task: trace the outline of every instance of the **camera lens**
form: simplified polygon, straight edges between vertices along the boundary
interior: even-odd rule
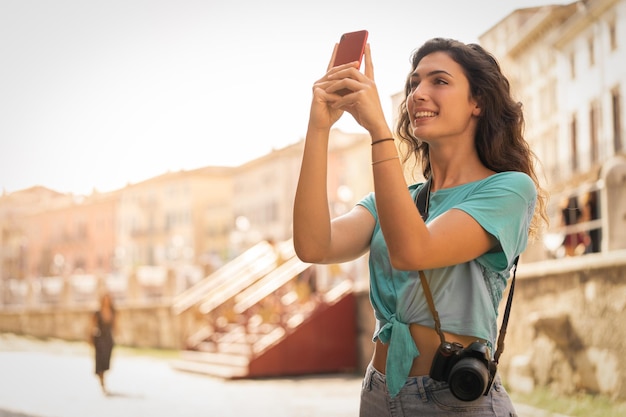
[[[452,368],[449,375],[449,384],[451,392],[459,399],[463,401],[472,401],[478,398],[485,393],[489,380],[489,375],[488,370],[482,362],[475,358],[464,358],[457,362]]]

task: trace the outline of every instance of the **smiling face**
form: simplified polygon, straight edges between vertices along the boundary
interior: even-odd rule
[[[474,138],[477,120],[480,112],[477,102],[470,94],[470,86],[462,67],[445,52],[434,52],[422,58],[410,77],[410,90],[407,97],[406,104],[412,132],[414,136],[431,144],[440,139]]]

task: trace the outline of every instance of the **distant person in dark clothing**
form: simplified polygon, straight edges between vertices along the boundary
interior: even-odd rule
[[[566,256],[578,256],[584,254],[590,242],[589,237],[586,232],[581,231],[573,232],[566,229],[566,233],[563,245],[564,245]],[[581,222],[583,213],[580,207],[577,196],[572,196],[563,200],[561,208],[561,223],[563,227],[573,226]]]
[[[586,222],[597,220],[600,218],[599,210],[598,193],[597,191],[589,191],[582,196],[581,221]],[[601,251],[601,228],[595,227],[588,230],[589,242],[585,253],[597,253]]]
[[[92,320],[92,329],[91,340],[95,353],[95,372],[98,377],[103,393],[107,393],[105,382],[104,374],[110,367],[110,360],[114,344],[113,332],[114,334],[116,317],[114,308],[111,297],[107,292],[101,297],[99,310],[94,313]]]

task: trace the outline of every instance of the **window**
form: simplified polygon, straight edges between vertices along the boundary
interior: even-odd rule
[[[79,269],[83,271],[85,271],[86,267],[86,262],[82,255],[78,255],[74,263],[74,270]]]
[[[595,64],[595,46],[594,37],[592,36],[588,38],[587,47],[588,45],[589,64],[592,68]]]
[[[80,240],[85,240],[87,236],[87,226],[84,221],[78,221],[75,223],[76,231],[76,238]]]
[[[577,137],[577,121],[576,116],[577,115],[573,114],[571,119],[570,126],[570,137],[571,159],[571,167],[573,172],[576,172],[578,169],[578,160]]]
[[[614,150],[616,153],[620,152],[624,150],[624,145],[622,135],[621,108],[621,98],[619,89],[619,85],[611,91],[612,105],[612,113],[613,135]]]
[[[587,222],[586,227],[585,228],[589,236],[588,244],[585,253],[596,253],[601,251],[601,246],[602,232],[600,218],[600,192],[596,190],[594,191],[589,191],[580,196],[582,213],[581,222]]]
[[[595,100],[590,104],[589,119],[589,126],[590,130],[589,135],[590,144],[589,142],[590,152],[590,161],[592,165],[599,160],[599,145],[598,141],[600,125],[600,111],[598,102]]]
[[[610,45],[610,50],[612,51],[616,51],[618,47],[616,21],[615,17],[608,22],[608,26]]]

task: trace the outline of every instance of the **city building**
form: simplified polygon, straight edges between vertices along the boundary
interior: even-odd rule
[[[154,300],[180,293],[247,249],[262,241],[283,242],[292,238],[292,210],[304,143],[300,141],[237,167],[208,167],[165,173],[108,193],[95,192],[88,196],[65,195],[39,186],[5,195],[0,198],[0,223],[2,230],[0,280],[4,305],[45,304],[55,305],[94,300],[96,291],[106,288],[115,293],[118,300],[124,300],[131,292],[136,297]],[[373,188],[369,159],[370,147],[367,135],[346,133],[333,129],[329,147],[329,204],[334,215],[345,212]]]
[[[585,0],[569,4],[516,10],[479,37],[481,44],[495,55],[510,80],[512,91],[524,107],[526,128],[525,136],[541,162],[540,169],[550,196],[548,207],[551,223],[542,240],[529,248],[525,255],[527,261],[578,255],[626,248],[626,226],[623,214],[626,209],[626,148],[624,143],[626,111],[623,104],[623,95],[626,90],[626,2],[622,0]]]
[[[28,275],[29,247],[26,231],[26,218],[40,211],[69,204],[71,197],[41,186],[33,186],[33,187],[8,194],[4,192],[0,197],[0,303],[6,305],[14,303],[25,303],[28,292],[28,287],[26,279]]]
[[[114,253],[116,272],[127,279],[135,276],[139,285],[148,288],[161,288],[173,273],[174,292],[183,290],[217,268],[229,258],[229,240],[233,227],[232,206],[233,202],[232,175],[233,169],[229,167],[204,167],[195,170],[171,172],[125,187],[119,191],[119,203],[116,209],[117,231]],[[162,291],[155,291],[158,296]]]

